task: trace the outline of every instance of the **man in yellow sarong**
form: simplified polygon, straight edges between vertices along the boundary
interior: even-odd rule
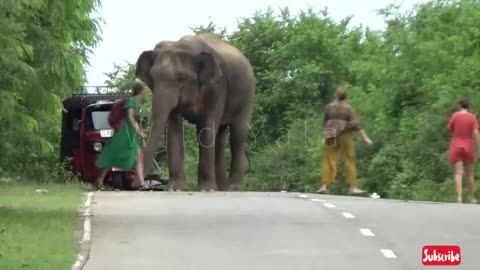
[[[337,170],[337,153],[341,153],[344,163],[346,172],[345,173],[347,182],[350,187],[350,195],[361,195],[367,193],[357,187],[357,171],[353,135],[357,131],[369,146],[373,143],[361,126],[356,116],[354,109],[346,102],[347,96],[347,92],[345,88],[338,88],[336,94],[336,100],[328,105],[326,107],[324,115],[324,157],[322,169],[322,184],[317,193],[326,193],[328,184],[332,183],[336,180]]]

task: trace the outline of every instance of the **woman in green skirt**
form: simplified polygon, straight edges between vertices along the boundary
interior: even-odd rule
[[[125,171],[129,171],[135,166],[135,170],[141,188],[145,188],[142,159],[141,161],[141,152],[140,137],[145,139],[145,135],[135,119],[139,112],[138,107],[145,94],[145,85],[141,82],[137,81],[132,90],[132,96],[127,99],[123,107],[124,111],[124,116],[120,123],[120,127],[109,142],[105,145],[96,162],[97,168],[102,168],[102,172],[95,184],[98,189],[103,189],[103,181],[110,168],[114,167],[123,169]]]

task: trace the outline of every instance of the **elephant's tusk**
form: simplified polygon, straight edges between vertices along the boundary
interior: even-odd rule
[[[138,83],[142,83],[141,84],[145,85],[145,84],[141,79],[137,77],[136,79],[135,77],[135,81]]]

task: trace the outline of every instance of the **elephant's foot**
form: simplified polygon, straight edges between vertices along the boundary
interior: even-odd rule
[[[242,185],[237,185],[233,184],[228,187],[228,191],[242,191],[243,187],[242,189]]]
[[[217,191],[227,191],[228,187],[228,184],[226,183],[218,183],[217,181]]]
[[[202,192],[215,192],[217,190],[217,186],[215,182],[211,181],[203,181],[205,182],[200,182],[197,187],[196,190]]]
[[[186,185],[185,181],[179,180],[172,180],[168,182],[167,187],[166,189],[169,191],[188,191],[187,185]]]

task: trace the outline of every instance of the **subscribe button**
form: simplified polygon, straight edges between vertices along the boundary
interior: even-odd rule
[[[449,266],[460,265],[461,261],[461,251],[459,246],[424,246],[422,249],[422,261],[423,265],[430,266]]]

